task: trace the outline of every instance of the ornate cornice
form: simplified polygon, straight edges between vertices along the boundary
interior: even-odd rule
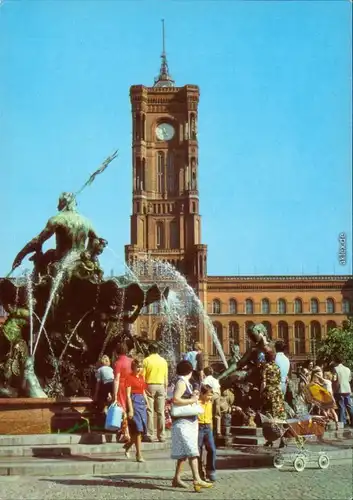
[[[352,276],[331,276],[328,275],[324,276],[265,276],[261,277],[257,276],[207,276],[208,289],[213,292],[251,290],[255,291],[272,290],[315,290],[341,290],[344,288],[348,291],[353,291],[353,283]]]
[[[296,275],[275,275],[253,276],[215,276],[209,275],[208,278],[209,282],[216,281],[228,281],[232,280],[240,282],[241,281],[256,281],[260,282],[271,281],[344,281],[353,280],[353,275],[302,275],[304,276]]]

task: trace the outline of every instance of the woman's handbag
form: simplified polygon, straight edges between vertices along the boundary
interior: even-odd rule
[[[183,406],[175,405],[173,404],[171,408],[171,414],[172,418],[192,417],[200,415],[204,413],[204,409],[198,404],[196,403],[192,403],[194,404],[186,405],[181,405]]]
[[[113,403],[108,409],[106,417],[105,425],[105,429],[111,431],[116,431],[120,429],[122,424],[122,418],[123,412],[120,406],[119,406],[115,403]]]

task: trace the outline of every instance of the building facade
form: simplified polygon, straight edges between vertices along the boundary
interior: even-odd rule
[[[242,353],[247,347],[246,329],[252,323],[263,322],[272,338],[283,339],[294,362],[314,357],[317,344],[327,333],[329,329],[341,324],[353,310],[353,281],[351,276],[267,276],[261,277],[207,276],[207,247],[201,240],[201,216],[199,212],[198,171],[198,139],[197,135],[199,88],[195,85],[177,87],[169,74],[166,56],[163,49],[161,70],[153,86],[134,85],[130,89],[133,137],[132,153],[133,189],[131,224],[131,242],[125,248],[126,261],[132,266],[144,254],[170,263],[186,276],[189,283],[194,289],[212,320],[225,353],[229,354],[231,342],[239,343]],[[137,332],[152,339],[157,339],[160,331],[160,319],[155,308],[142,315],[137,322]],[[217,359],[217,352],[200,321],[194,336],[203,343],[205,351],[212,361]]]

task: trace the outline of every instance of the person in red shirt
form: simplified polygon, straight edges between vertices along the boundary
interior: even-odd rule
[[[127,408],[126,397],[126,380],[131,371],[132,358],[127,356],[128,350],[126,343],[121,343],[117,345],[116,351],[117,359],[114,365],[114,393],[115,397],[114,400],[122,409],[125,415]],[[130,438],[129,434],[126,420],[126,416],[125,416],[123,422],[121,433],[121,439],[125,440]]]
[[[135,445],[136,451],[136,462],[144,462],[141,452],[141,447],[142,435],[147,433],[147,396],[145,391],[147,386],[142,374],[143,370],[143,364],[138,360],[133,360],[131,365],[132,373],[126,377],[126,394],[127,404],[128,422],[130,434],[130,441],[124,445],[125,452],[125,456],[129,458],[129,451],[132,446]]]

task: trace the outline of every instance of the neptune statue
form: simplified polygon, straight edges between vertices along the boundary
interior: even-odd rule
[[[162,290],[156,285],[143,287],[122,277],[105,279],[98,259],[107,245],[107,241],[97,235],[91,222],[78,211],[76,195],[70,192],[64,192],[59,196],[58,213],[49,219],[44,229],[24,247],[15,258],[8,277],[0,280],[0,302],[8,314],[7,319],[0,331],[0,397],[23,395],[30,397],[89,395],[95,366],[99,357],[103,354],[112,355],[118,342],[125,340],[133,347],[142,348],[143,343],[134,337],[129,326],[136,320],[143,307],[168,296],[169,289]],[[22,264],[23,259],[31,254],[30,261],[34,264],[32,274],[24,279],[16,280],[9,278],[14,270]],[[92,182],[95,176],[103,171],[116,154],[105,161],[98,171],[94,173],[80,191]],[[54,235],[56,242],[55,247],[44,252],[42,245]]]

